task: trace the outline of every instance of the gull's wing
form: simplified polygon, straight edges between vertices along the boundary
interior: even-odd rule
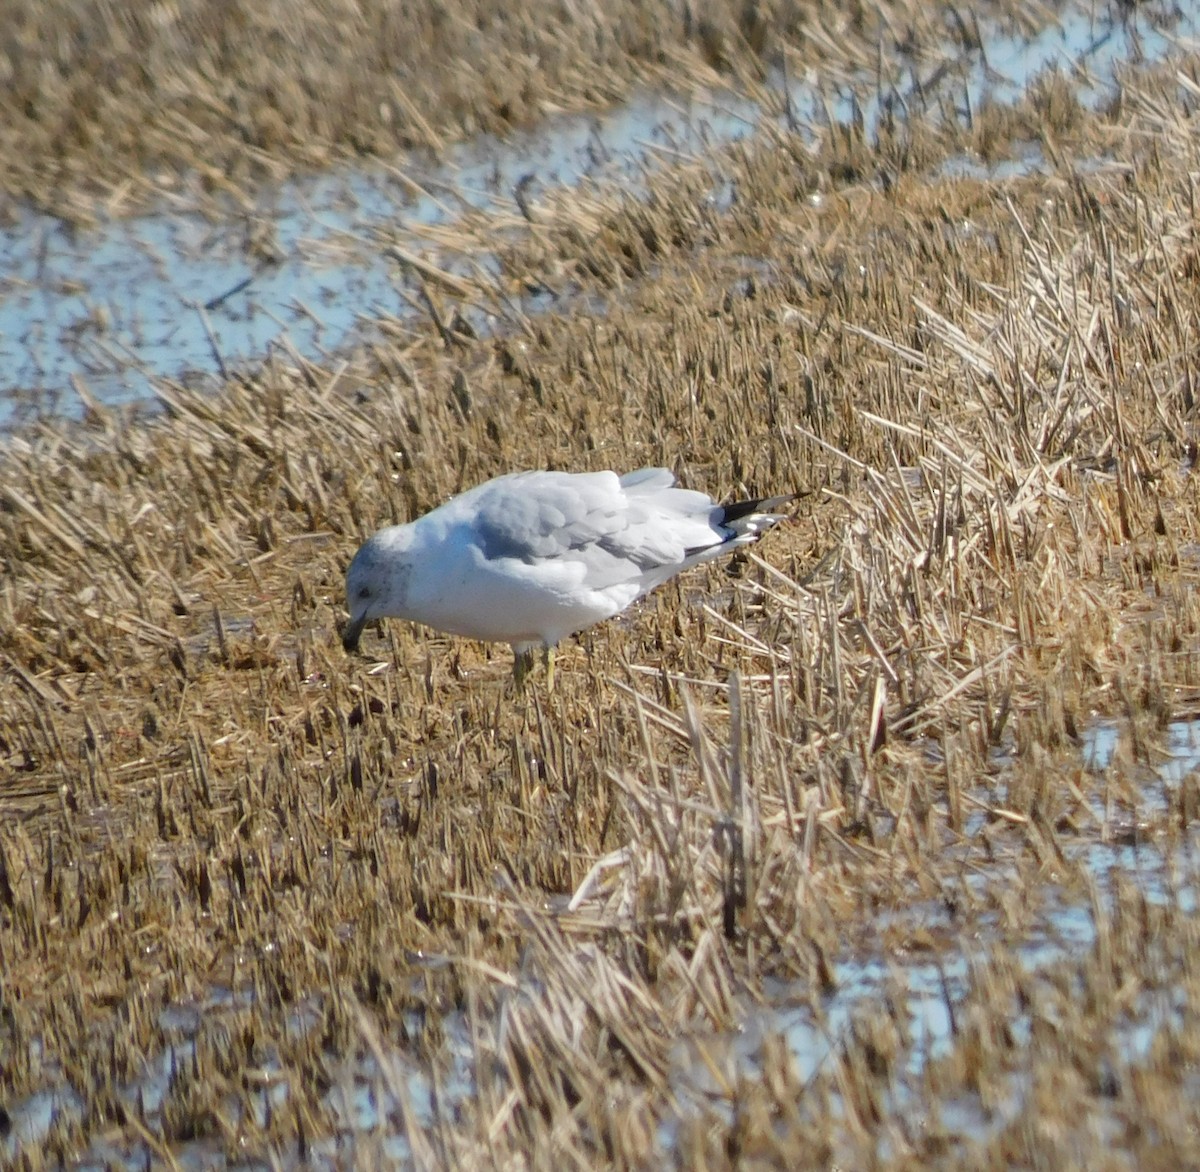
[[[577,474],[539,471],[502,477],[471,493],[470,523],[479,548],[488,561],[515,559],[530,567],[576,571],[571,575],[593,590],[652,577],[661,581],[661,570],[681,568],[699,551],[723,544],[730,534],[719,525],[719,508],[704,494],[673,487],[673,476],[665,469],[645,469],[619,477],[611,472]]]

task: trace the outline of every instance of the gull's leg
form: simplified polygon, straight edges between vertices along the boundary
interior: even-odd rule
[[[533,651],[527,648],[519,649],[514,648],[514,662],[513,673],[517,694],[523,693],[526,680],[533,665]]]
[[[553,691],[554,681],[555,647],[546,645],[543,649],[543,661],[546,670],[547,690],[548,693]]]

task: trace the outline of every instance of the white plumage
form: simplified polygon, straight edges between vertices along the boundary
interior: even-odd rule
[[[703,493],[676,487],[670,470],[648,467],[619,477],[615,472],[575,473],[536,470],[501,476],[460,494],[412,523],[381,529],[359,548],[348,569],[346,584],[350,620],[342,639],[348,652],[355,649],[367,621],[395,616],[476,640],[509,642],[519,658],[538,645],[549,649],[568,635],[614,615],[685,568],[721,555],[749,541],[782,518],[773,511],[791,496],[719,506]]]

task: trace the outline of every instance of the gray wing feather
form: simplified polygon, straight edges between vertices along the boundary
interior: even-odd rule
[[[532,472],[507,477],[488,486],[491,490],[479,504],[472,523],[482,552],[489,560],[509,557],[529,563],[562,556],[602,539],[620,525],[621,496],[618,482],[612,474],[571,475],[564,473]]]
[[[551,559],[577,560],[586,564],[588,581],[595,589],[640,577],[646,572],[683,563],[695,547],[720,544],[725,534],[711,527],[712,502],[701,494],[672,490],[673,476],[664,469],[644,469],[619,479],[610,473],[576,475],[540,472],[515,475],[495,484],[479,506],[472,523],[479,546],[487,559],[514,558],[531,565]]]
[[[657,467],[649,467],[621,475],[618,482],[624,490],[636,487],[665,489],[673,486],[675,482],[674,474],[668,469]]]

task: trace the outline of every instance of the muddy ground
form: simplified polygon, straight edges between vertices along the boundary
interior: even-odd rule
[[[428,318],[391,322],[388,340],[321,365],[276,361],[212,399],[164,385],[162,415],[134,423],[97,407],[80,426],[48,422],[9,439],[0,470],[0,1149],[19,1168],[148,1160],[156,1165],[578,1167],[1176,1168],[1195,1161],[1198,1115],[1196,777],[1161,784],[1169,728],[1195,715],[1200,678],[1194,373],[1200,284],[1195,215],[1197,59],[1128,74],[1116,101],[1086,108],[1069,81],[1046,79],[1017,107],[836,128],[817,139],[781,129],[657,176],[646,199],[609,192],[548,196],[502,241],[500,277],[454,285],[423,269]],[[350,658],[340,648],[343,569],[361,538],[486,477],[518,467],[630,468],[659,462],[715,496],[798,492],[793,518],[733,565],[699,570],[561,648],[555,687],[513,691],[509,652],[387,622]],[[456,311],[532,284],[571,288],[562,309],[483,338]],[[236,148],[198,115],[190,122],[216,170],[237,172],[252,149],[294,166],[296,130]],[[921,1039],[911,976],[917,965],[939,973],[940,1044]],[[121,33],[136,48],[184,27],[189,8],[156,5]],[[883,970],[882,990],[833,1022],[850,961]],[[782,1025],[785,1008],[827,1034],[828,1054],[806,1070]],[[1111,763],[1089,769],[1081,747],[1101,717],[1120,730]],[[53,189],[79,200],[91,157],[68,144]],[[466,128],[495,97],[441,111],[435,84],[418,106]],[[172,164],[154,123],[121,165]],[[331,153],[362,115],[351,101],[312,140]],[[1000,180],[979,162],[1032,152],[1037,162]],[[459,225],[455,248],[498,238],[479,217]],[[739,9],[739,53],[752,60],[754,8]],[[51,43],[32,5],[13,36]],[[541,65],[554,98],[591,92]],[[152,75],[172,94],[190,77],[172,66]],[[520,12],[494,43],[524,45]],[[240,103],[265,118],[253,91],[229,83]],[[7,106],[2,134],[27,134]],[[65,33],[49,61],[72,61]]]

